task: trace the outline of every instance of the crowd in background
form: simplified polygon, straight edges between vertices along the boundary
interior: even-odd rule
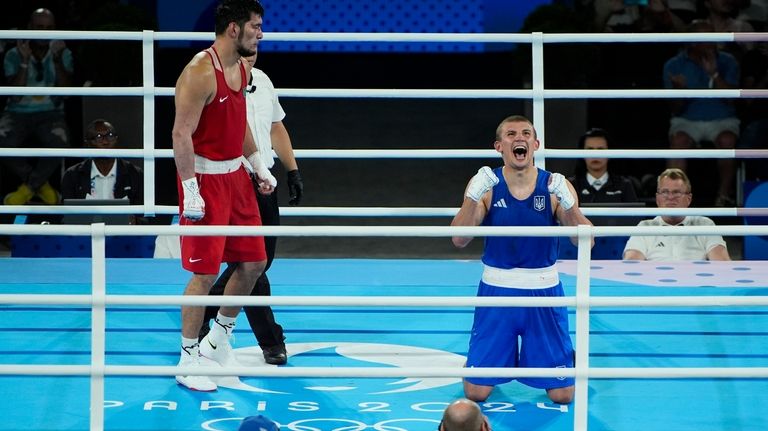
[[[545,81],[548,88],[642,89],[665,88],[727,88],[766,89],[768,51],[765,43],[735,42],[714,44],[649,43],[552,45],[546,51]],[[736,100],[717,99],[591,100],[586,102],[587,116],[585,129],[600,128],[611,136],[611,148],[621,149],[676,148],[766,148],[765,137],[768,130],[768,112],[764,99],[745,98]],[[767,0],[558,0],[537,9],[527,17],[520,32],[687,32],[691,31],[746,32],[766,30]],[[748,160],[743,166],[740,160],[677,160],[632,163],[624,160],[613,161],[611,169],[628,177],[636,199],[651,204],[654,199],[656,175],[667,167],[683,167],[700,193],[695,206],[732,206],[740,204],[736,191],[738,169],[745,167],[747,179],[760,179],[762,173]],[[114,41],[66,41],[66,52],[71,52],[68,82],[56,83],[52,74],[36,72],[37,62],[32,61],[28,70],[50,85],[138,85],[141,81],[141,64],[124,59],[140,57],[139,44]],[[157,29],[156,20],[151,13],[122,2],[112,1],[89,6],[89,2],[59,2],[44,2],[52,8],[58,29],[119,30]],[[72,147],[86,141],[84,125],[94,118],[83,118],[81,97],[52,100],[65,115],[64,133]],[[55,197],[48,186],[60,192],[61,174],[55,168],[49,182],[35,180],[35,185],[9,201],[15,204],[27,198],[34,203],[51,204]],[[1,47],[5,62],[4,84],[8,85],[20,67],[8,69],[9,53],[18,50],[16,41],[6,41]],[[24,183],[4,169],[0,179],[0,192],[5,197]],[[547,142],[549,148],[575,148],[580,140],[577,133],[569,142]],[[16,23],[6,22],[7,27],[24,28],[29,18],[27,11]],[[3,106],[7,113],[17,99],[4,97]],[[63,169],[80,162],[74,158],[65,160]],[[52,62],[47,68],[55,71],[56,63]],[[138,142],[131,142],[130,148],[138,148]],[[548,124],[558,120],[549,116]],[[4,138],[0,145],[9,146]]]
[[[552,57],[546,57],[545,80],[548,88],[636,89],[687,88],[697,89],[720,88],[765,89],[768,66],[767,43],[735,42],[711,44],[656,43],[572,44],[546,49]],[[765,149],[768,114],[764,100],[759,98],[744,98],[736,100],[722,99],[638,100],[618,99],[592,100],[588,102],[588,126],[606,129],[613,137],[612,148],[643,149],[668,148],[740,148]],[[765,30],[768,16],[768,2],[759,0],[574,0],[558,2],[541,7],[529,16],[522,31],[631,33],[652,32],[759,32]],[[686,166],[685,160],[651,161],[638,164],[620,160],[615,163],[616,169],[646,182],[637,192],[640,199],[653,200],[655,176],[666,167],[686,168],[697,189],[703,192],[697,206],[733,206],[740,203],[736,194],[736,170],[742,168],[741,160],[691,161]],[[744,162],[744,173],[747,179],[759,180],[764,175],[749,161]],[[681,134],[680,121],[695,120],[687,134]],[[556,57],[563,58],[564,67],[552,67]],[[711,172],[721,172],[720,178]]]

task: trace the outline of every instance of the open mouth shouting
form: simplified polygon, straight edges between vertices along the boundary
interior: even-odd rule
[[[515,145],[513,148],[512,152],[516,160],[521,161],[525,160],[526,156],[527,156],[528,150],[527,146],[523,145]]]

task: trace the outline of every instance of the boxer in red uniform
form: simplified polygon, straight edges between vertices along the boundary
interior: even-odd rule
[[[262,225],[248,171],[255,172],[261,193],[267,194],[273,192],[276,181],[257,153],[257,148],[246,122],[246,107],[243,92],[251,66],[240,58],[255,54],[259,40],[263,37],[262,24],[263,9],[257,0],[223,0],[216,10],[216,37],[213,46],[194,56],[181,73],[175,88],[176,113],[172,135],[174,156],[178,174],[179,201],[182,225]],[[224,295],[247,295],[265,267],[266,257],[263,237],[181,236],[181,256],[183,267],[194,273],[183,294],[188,295],[207,295],[219,271],[222,262],[238,262],[238,266],[225,288]],[[237,364],[229,341],[241,306],[221,306],[209,335],[198,343],[198,332],[202,322],[204,307],[182,305],[182,338],[180,366],[199,366],[199,355],[205,356],[224,366]],[[193,390],[214,391],[218,386],[207,376],[182,375],[175,377],[178,383]]]

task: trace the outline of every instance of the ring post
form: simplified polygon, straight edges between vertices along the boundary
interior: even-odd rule
[[[91,335],[90,410],[90,431],[104,431],[104,385],[105,363],[105,310],[106,306],[105,267],[105,223],[95,223],[91,225],[92,249],[92,292]]]
[[[591,251],[593,232],[593,227],[589,225],[579,225],[577,229],[578,241],[576,295],[576,356],[574,365],[576,369],[574,411],[574,430],[579,431],[586,431],[588,418],[588,395],[589,345],[589,323],[590,311],[589,307],[590,295],[590,273]]]

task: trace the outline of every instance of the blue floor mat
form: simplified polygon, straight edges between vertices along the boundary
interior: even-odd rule
[[[106,377],[105,430],[204,430],[235,431],[242,416],[266,414],[287,429],[315,430],[370,429],[417,431],[434,430],[447,403],[463,395],[460,379],[346,378],[224,378],[217,393],[193,393],[176,385],[172,377]],[[472,308],[342,307],[274,306],[277,319],[286,329],[290,367],[367,367],[462,366],[472,320]],[[590,323],[590,366],[595,367],[765,367],[768,362],[768,308],[752,307],[593,308]],[[618,431],[653,430],[768,430],[768,417],[759,406],[768,402],[768,379],[591,379],[589,383],[589,429]],[[418,260],[278,259],[269,272],[274,295],[473,296],[482,268],[478,261]],[[721,295],[726,296],[767,295],[768,288],[763,261],[699,267],[634,266],[629,270],[619,262],[595,262],[590,290],[593,296]],[[90,363],[90,309],[86,306],[2,305],[0,364],[86,365]],[[7,401],[0,409],[0,430],[89,430],[89,378],[83,377],[23,376],[0,376],[0,393]],[[108,365],[176,365],[181,315],[177,307],[109,306],[107,310],[106,360]],[[495,430],[573,430],[573,406],[552,405],[543,391],[512,382],[497,387],[483,407]],[[86,294],[90,293],[90,259],[13,259],[0,259],[0,293]],[[189,276],[175,260],[109,259],[107,267],[108,294],[180,295]],[[244,317],[240,315],[234,347],[243,364],[267,368]],[[561,276],[567,295],[574,295],[575,278],[572,263],[562,262]],[[677,283],[666,282],[652,273],[674,272]],[[571,309],[571,330],[575,327]]]

